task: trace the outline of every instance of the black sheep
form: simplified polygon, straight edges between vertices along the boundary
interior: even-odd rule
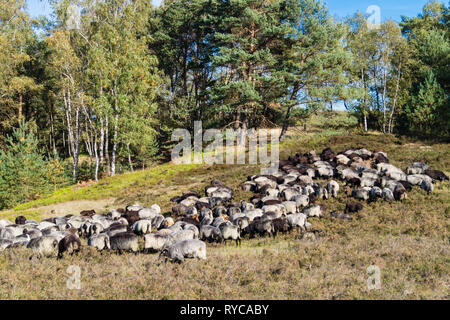
[[[345,214],[346,213],[356,213],[362,211],[364,207],[361,203],[354,202],[350,202],[346,204]]]
[[[27,220],[26,217],[22,216],[20,216],[15,219],[15,224],[18,225],[23,225],[25,224]]]
[[[432,178],[434,180],[440,181],[449,180],[449,177],[442,172],[443,171],[433,170],[428,170],[424,172],[426,173],[425,174]]]
[[[66,252],[72,255],[79,252],[81,248],[81,242],[79,238],[75,235],[73,234],[69,234],[59,242],[58,247],[58,259],[62,258],[64,252]]]

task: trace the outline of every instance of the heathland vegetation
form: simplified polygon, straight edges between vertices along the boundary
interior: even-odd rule
[[[52,0],[54,14],[50,17],[34,20],[27,15],[24,1],[0,0],[0,208],[10,208],[26,201],[39,199],[54,189],[148,167],[166,159],[172,145],[171,134],[176,127],[192,131],[194,121],[202,121],[204,129],[231,127],[242,129],[279,126],[283,140],[289,127],[308,124],[314,114],[344,106],[355,118],[363,132],[378,131],[383,135],[398,134],[442,140],[450,136],[449,77],[449,9],[446,4],[435,1],[428,2],[417,17],[403,17],[400,23],[388,20],[374,28],[360,12],[340,21],[332,18],[325,4],[315,0],[241,0],[237,1],[207,0],[167,0],[157,9],[147,0],[124,1]]]

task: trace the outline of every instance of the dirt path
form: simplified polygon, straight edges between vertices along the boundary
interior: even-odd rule
[[[84,210],[94,210],[98,213],[102,213],[106,211],[111,207],[112,207],[116,199],[114,198],[107,198],[99,200],[80,200],[61,203],[54,204],[42,207],[37,208],[34,210],[41,212],[43,219],[56,216],[63,216],[69,214],[78,214]]]

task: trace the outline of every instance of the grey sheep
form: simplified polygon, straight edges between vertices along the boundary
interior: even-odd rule
[[[238,226],[232,225],[223,225],[219,228],[222,234],[222,240],[226,243],[227,240],[233,240],[236,242],[236,246],[240,246],[241,242],[240,232],[240,228]]]
[[[94,247],[100,251],[111,249],[109,236],[105,233],[101,233],[101,234],[91,236],[88,240],[88,246]]]
[[[199,240],[184,240],[186,241],[181,241],[174,244],[170,246],[165,248],[161,254],[163,256],[175,262],[182,263],[185,258],[196,258],[206,260],[206,244]]]
[[[339,188],[340,188],[338,183],[336,181],[332,180],[327,184],[326,190],[327,189],[330,196],[334,198],[337,198],[338,196]]]
[[[171,243],[168,235],[158,234],[148,234],[144,236],[144,248],[147,252],[152,251],[154,252],[163,250],[166,244],[170,242]]]
[[[139,237],[136,235],[132,233],[124,232],[126,233],[120,233],[115,235],[110,238],[110,243],[112,251],[113,250],[118,250],[120,254],[123,251],[130,251],[136,253],[139,251]]]
[[[211,242],[220,242],[222,238],[222,234],[220,229],[209,225],[205,225],[200,228],[200,230],[199,239],[205,241],[205,240]]]
[[[52,236],[44,236],[42,237],[33,239],[28,243],[27,248],[34,250],[32,251],[36,253],[37,253],[39,257],[45,256],[47,257],[56,254],[59,242],[57,238]]]

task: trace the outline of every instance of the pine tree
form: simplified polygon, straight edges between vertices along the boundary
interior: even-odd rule
[[[38,141],[35,135],[30,129],[29,124],[22,122],[19,128],[15,128],[12,135],[8,136],[6,140],[7,142],[6,150],[0,150],[0,208],[8,208],[22,202],[32,200],[51,190],[53,175],[53,170],[44,159],[38,148]]]

